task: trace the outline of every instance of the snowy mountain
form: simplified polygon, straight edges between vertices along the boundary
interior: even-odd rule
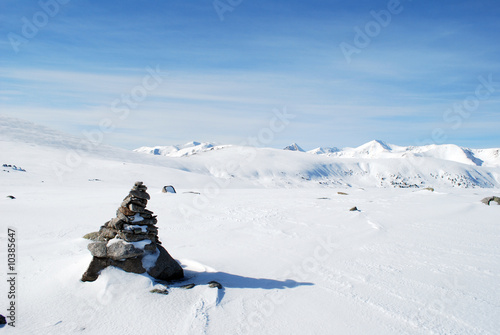
[[[332,154],[340,151],[341,150],[335,147],[320,147],[315,149],[307,151],[308,153],[321,155],[330,155]]]
[[[500,157],[499,153],[500,149],[472,149],[460,147],[452,144],[439,145],[411,146],[407,147],[388,144],[379,140],[375,140],[355,148],[345,148],[341,150],[327,151],[320,148],[315,149],[307,152],[311,153],[335,157],[356,158],[405,158],[426,157],[461,163],[469,165],[496,167],[500,166]]]
[[[191,159],[185,169],[191,169],[196,166],[198,171],[236,182],[242,182],[269,187],[309,187],[317,185],[326,186],[339,186],[416,188],[433,186],[454,187],[500,187],[500,160],[498,156],[498,149],[468,149],[453,145],[433,145],[417,147],[403,147],[385,143],[381,141],[372,141],[355,148],[317,148],[306,153],[295,143],[281,151],[268,148],[248,148],[236,146],[221,146],[204,149],[202,144],[177,151],[165,151],[165,156],[173,157],[186,156],[197,153],[202,157]],[[159,147],[136,150],[144,153],[161,154]],[[239,167],[233,171],[228,171],[226,162],[233,162]],[[223,149],[216,153],[207,152],[215,149]],[[290,151],[300,152],[299,156],[290,153]]]
[[[223,148],[223,146],[217,146],[213,143],[205,142],[201,143],[201,142],[192,141],[182,145],[163,146],[147,147],[141,147],[134,150],[135,152],[172,157],[181,157],[193,155],[202,152]]]
[[[293,143],[290,145],[286,146],[283,150],[293,151],[304,152],[305,152],[298,144],[294,143]]]
[[[114,164],[131,163],[151,166],[157,169],[164,169],[177,176],[189,174],[190,178],[202,180],[214,178],[220,183],[238,187],[387,187],[394,188],[449,187],[469,188],[474,187],[491,188],[500,187],[500,161],[498,149],[468,149],[453,145],[433,145],[418,147],[405,147],[387,144],[380,141],[372,141],[356,148],[335,149],[309,152],[247,147],[234,145],[215,145],[211,143],[190,142],[183,145],[156,147],[143,147],[133,152],[58,133],[46,128],[13,119],[0,118],[0,132],[5,140],[11,138],[12,147],[23,147],[22,152],[33,157],[40,157],[50,150],[53,159],[45,164],[57,178],[81,171],[80,166],[91,165],[93,160],[105,159]],[[6,160],[0,163],[18,165],[29,171],[38,170],[40,166],[34,169],[26,163]],[[97,173],[87,179],[101,179]]]

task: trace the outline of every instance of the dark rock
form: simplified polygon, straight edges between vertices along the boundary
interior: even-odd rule
[[[138,205],[133,203],[131,203],[128,205],[128,209],[133,212],[136,213],[147,213],[146,210],[145,206]],[[126,215],[128,215],[127,213]]]
[[[157,223],[157,219],[155,218],[151,218],[149,219],[145,219],[141,221],[136,221],[132,223],[128,223],[129,225],[134,224],[132,225],[149,226],[154,227],[156,224]]]
[[[342,195],[349,195],[347,193],[343,192],[339,192],[341,191],[337,192],[337,194]]]
[[[157,251],[157,247],[155,243],[152,243],[145,245],[144,250],[147,251],[154,253]]]
[[[0,325],[4,325],[7,324],[6,318],[2,315],[0,313]]]
[[[95,281],[98,277],[101,271],[109,265],[109,260],[105,258],[103,258],[93,257],[93,258],[87,270],[83,275],[81,280],[85,282],[90,281]]]
[[[221,289],[224,287],[221,284],[215,281],[210,281],[208,284],[210,288],[216,288]]]
[[[144,209],[141,213],[140,211],[140,216],[145,218],[147,217],[145,216],[151,216],[146,218],[149,218],[152,218],[154,213],[151,211],[147,209]]]
[[[187,284],[182,286],[180,286],[180,288],[187,289],[191,289],[195,287],[196,285],[192,283],[191,284]]]
[[[107,246],[107,253],[106,257],[116,260],[138,257],[144,255],[144,250],[137,248],[132,244],[125,243],[121,241],[117,242],[113,241],[113,243]]]
[[[122,207],[126,207],[130,204],[132,203],[140,205],[144,207],[148,206],[147,205],[147,200],[133,197],[129,195],[123,201],[121,205]]]
[[[146,226],[146,231],[147,229],[148,234],[152,234],[157,235],[158,233],[158,228],[155,226]]]
[[[150,200],[150,195],[146,192],[145,191],[131,190],[130,193],[131,196],[142,199],[149,200]]]
[[[110,265],[113,266],[120,268],[125,271],[128,272],[134,273],[141,274],[146,272],[142,265],[142,257],[137,257],[135,258],[129,258],[122,261],[110,259],[109,260]]]
[[[87,247],[88,249],[94,257],[96,257],[103,258],[107,256],[107,248],[106,246],[107,242],[92,242],[94,243],[90,243]]]
[[[359,211],[357,207],[355,207],[357,206],[353,207],[349,210],[352,211]]]
[[[138,190],[145,191],[147,190],[147,186],[142,183],[144,182],[136,182],[132,188],[132,190]]]
[[[8,195],[7,198],[11,199],[15,199],[17,198],[11,195]]]
[[[159,294],[168,295],[169,292],[168,291],[166,288],[156,288],[151,290],[150,289],[150,293],[155,293]]]
[[[148,270],[148,274],[157,279],[164,280],[171,280],[180,279],[184,277],[183,269],[170,255],[162,246],[157,246],[160,253],[154,267],[153,267]]]
[[[152,242],[156,242],[157,238],[158,237],[154,234],[140,234],[128,233],[124,231],[120,231],[117,235],[117,237],[125,241],[130,242],[136,242],[146,240],[151,240]]]
[[[143,213],[139,213],[140,216],[145,219],[154,219],[157,217],[152,214],[154,213],[144,212]]]

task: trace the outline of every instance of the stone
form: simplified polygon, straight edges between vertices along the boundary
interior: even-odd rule
[[[4,325],[7,324],[6,318],[2,315],[0,313],[0,325]]]
[[[147,190],[147,186],[145,185],[141,182],[136,182],[132,188],[132,190],[141,190],[145,191]]]
[[[193,283],[189,283],[191,284],[188,284],[180,286],[180,288],[187,289],[191,289],[195,287],[196,285]]]
[[[155,216],[151,213],[143,212],[144,213],[139,213],[140,216],[145,219],[154,219],[157,217]]]
[[[127,222],[120,220],[122,219],[116,218],[114,218],[109,221],[108,221],[106,225],[107,227],[115,229],[120,230],[124,227],[122,226]]]
[[[9,199],[16,199],[16,197],[12,195],[5,196]]]
[[[126,223],[128,223],[134,220],[134,217],[132,216],[127,216],[123,214],[120,210],[117,210],[117,218]]]
[[[349,210],[352,211],[359,211],[357,207],[355,207],[357,206],[353,207]]]
[[[116,260],[120,260],[130,258],[132,258],[144,255],[144,251],[142,249],[136,248],[133,244],[125,243],[122,241],[115,242],[110,244],[107,247],[107,253],[106,257]],[[106,256],[101,256],[104,257]]]
[[[130,207],[124,207],[122,206],[118,208],[118,211],[125,215],[126,216],[134,216],[137,212],[138,211],[131,210]]]
[[[122,207],[126,207],[130,204],[132,203],[140,205],[144,207],[148,206],[147,205],[147,200],[133,197],[129,195],[130,196],[125,197],[121,205]]]
[[[215,281],[210,281],[208,284],[210,288],[216,288],[221,289],[224,287],[221,284]]]
[[[487,205],[491,205],[491,202],[496,202],[499,206],[500,204],[500,197],[492,196],[491,197],[487,197],[481,200],[481,202]]]
[[[148,270],[148,274],[157,279],[164,280],[173,280],[180,279],[184,277],[183,269],[170,255],[163,246],[157,246],[160,253],[154,267],[153,267]]]
[[[84,239],[88,239],[90,240],[97,241],[100,235],[100,233],[98,232],[93,232],[89,233],[83,236]]]
[[[150,293],[155,293],[159,294],[168,295],[169,292],[168,291],[166,288],[156,288],[151,290],[150,289]]]
[[[150,240],[154,242],[158,241],[157,240],[157,236],[154,234],[139,234],[129,233],[125,231],[120,231],[117,235],[117,237],[125,241],[130,242],[138,242],[144,240]]]
[[[109,260],[106,258],[99,258],[94,256],[87,270],[83,275],[81,280],[85,282],[90,281],[95,281],[98,277],[101,271],[109,265]]]
[[[434,188],[430,187],[427,187],[422,190],[424,190],[431,191],[429,192],[434,192],[435,191]]]
[[[145,245],[144,250],[149,252],[154,253],[157,251],[157,246],[153,241],[152,243]]]
[[[100,237],[101,237],[107,240],[113,239],[117,234],[118,232],[118,230],[112,228],[108,228],[104,226],[102,226],[99,231]]]
[[[174,193],[175,195],[176,191],[175,188],[173,186],[169,185],[168,186],[164,186],[162,189],[162,192],[165,193]]]
[[[87,247],[88,249],[94,257],[98,257],[103,258],[107,256],[107,248],[106,246],[107,242],[91,242]]]
[[[143,213],[143,212],[147,213],[146,210],[145,206],[141,206],[133,203],[131,203],[128,205],[128,209],[133,212],[138,213]]]
[[[127,272],[142,274],[146,272],[142,265],[142,257],[138,257],[134,258],[130,258],[123,260],[117,260],[109,259],[109,265],[117,267]]]
[[[150,195],[146,192],[145,191],[131,190],[130,193],[131,196],[142,199],[149,200],[150,200]]]
[[[348,193],[342,192],[338,191],[340,192],[337,192],[337,194],[342,195],[348,195]]]
[[[129,222],[128,225],[134,224],[132,225],[149,226],[153,227],[156,225],[157,221],[157,219],[155,218],[151,218],[149,219],[145,219],[141,221]]]

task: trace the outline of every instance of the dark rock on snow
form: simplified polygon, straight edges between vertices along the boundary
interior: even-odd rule
[[[216,288],[221,289],[223,288],[221,284],[215,281],[210,281],[208,284],[210,288]]]
[[[500,197],[493,196],[489,197],[486,197],[480,201],[487,205],[491,205],[492,202],[496,202],[499,206],[500,204]]]

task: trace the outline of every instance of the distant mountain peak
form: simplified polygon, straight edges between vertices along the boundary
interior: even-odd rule
[[[312,150],[308,151],[308,153],[320,155],[327,155],[336,153],[342,150],[336,147],[319,147]]]
[[[293,151],[306,152],[296,143],[292,143],[291,145],[287,146],[282,150],[285,150]]]

